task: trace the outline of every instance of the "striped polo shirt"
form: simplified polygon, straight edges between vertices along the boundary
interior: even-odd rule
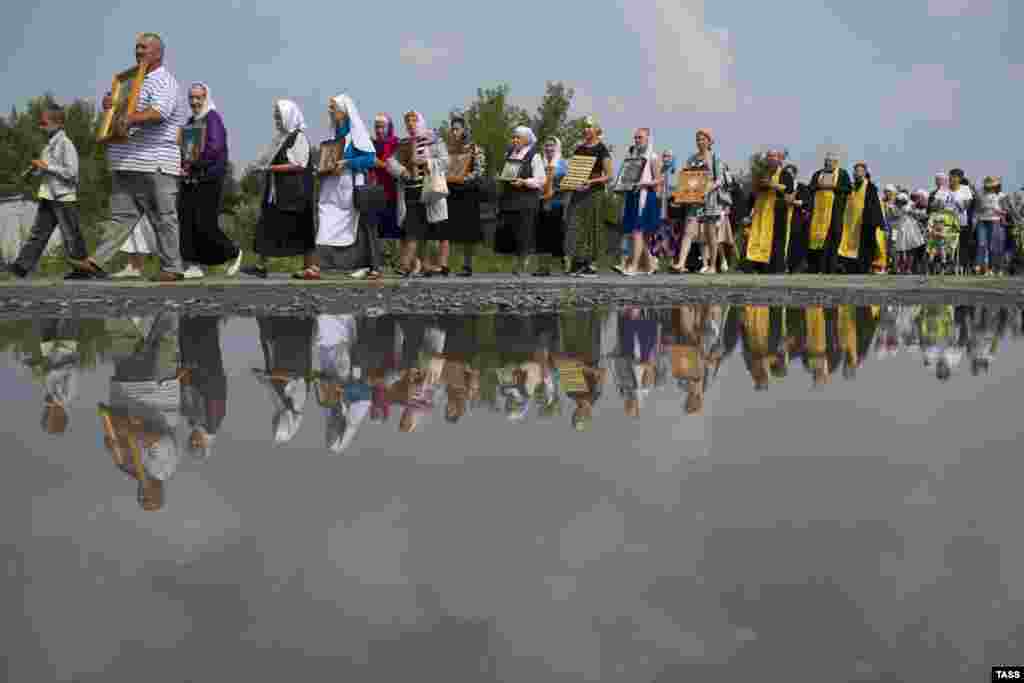
[[[109,144],[106,150],[111,171],[160,172],[172,175],[181,175],[181,157],[177,138],[179,129],[186,124],[189,112],[177,81],[165,67],[161,66],[148,74],[143,81],[137,107],[138,113],[151,108],[159,111],[163,118],[160,123],[143,125],[131,129],[129,137],[125,142]]]

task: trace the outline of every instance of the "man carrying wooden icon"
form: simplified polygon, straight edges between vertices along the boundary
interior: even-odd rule
[[[125,113],[113,124],[114,135],[106,137],[108,162],[112,173],[111,226],[94,255],[75,265],[97,277],[107,277],[104,267],[130,237],[141,216],[146,215],[154,229],[161,270],[155,281],[172,282],[184,279],[179,244],[180,232],[176,207],[181,173],[181,154],[177,136],[180,128],[186,123],[188,112],[178,82],[163,65],[164,43],[156,33],[143,33],[136,39],[135,54],[138,68],[146,71],[138,93],[136,106]],[[114,108],[114,99],[109,92],[103,103],[104,113]]]

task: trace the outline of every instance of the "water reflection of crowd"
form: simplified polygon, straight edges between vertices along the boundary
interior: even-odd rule
[[[550,313],[531,316],[458,315],[454,316],[399,315],[359,318],[349,315],[321,315],[316,318],[269,317],[256,319],[264,364],[252,372],[265,389],[271,417],[268,440],[280,448],[294,441],[313,399],[324,415],[326,450],[332,454],[350,453],[362,429],[377,429],[391,422],[400,433],[414,433],[427,427],[437,413],[451,426],[482,410],[501,415],[510,423],[561,422],[574,431],[591,430],[600,406],[639,419],[652,395],[677,398],[682,416],[702,416],[725,361],[739,350],[754,391],[767,391],[801,365],[814,388],[823,390],[837,373],[849,381],[872,356],[879,362],[901,353],[918,354],[924,367],[944,382],[965,367],[973,376],[988,372],[1008,337],[1024,336],[1024,313],[1017,307],[930,305],[772,307],[710,303],[652,309],[625,307],[610,311]],[[155,316],[107,321],[65,319],[0,323],[0,350],[17,350],[43,390],[42,430],[60,436],[69,429],[69,405],[77,399],[80,373],[104,359],[112,362],[109,396],[97,406],[103,443],[118,471],[137,486],[139,504],[148,511],[163,507],[164,489],[185,455],[200,461],[211,456],[227,415],[228,383],[220,342],[224,318],[182,316],[167,312]]]
[[[874,345],[877,357],[883,359],[906,353],[919,355],[925,368],[933,369],[938,381],[946,381],[963,368],[975,377],[988,373],[1006,339],[1024,337],[1024,309],[995,306],[958,306],[941,304],[888,306],[881,317],[880,330]]]

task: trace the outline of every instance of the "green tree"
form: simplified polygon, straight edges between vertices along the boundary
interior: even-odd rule
[[[483,147],[487,157],[487,174],[495,175],[500,171],[511,137],[512,131],[517,125],[529,124],[530,118],[525,110],[509,103],[509,85],[502,84],[493,88],[478,89],[476,100],[467,108],[466,117],[476,143]]]
[[[554,136],[561,140],[565,156],[569,156],[582,139],[583,117],[570,119],[569,115],[575,90],[561,82],[546,82],[545,93],[530,124],[540,142]]]

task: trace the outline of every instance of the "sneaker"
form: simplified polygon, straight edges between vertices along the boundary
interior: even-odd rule
[[[133,279],[142,277],[142,270],[136,269],[133,265],[129,264],[116,273],[114,273],[110,276],[115,279]]]
[[[233,277],[238,274],[243,260],[243,252],[240,248],[238,254],[225,271],[226,276]]]
[[[722,263],[719,269],[719,273],[723,274],[727,273],[729,269],[728,263],[723,259]]]
[[[16,263],[11,263],[13,264],[8,265],[7,269],[11,274],[20,279],[25,279],[28,275],[28,271],[21,266]]]
[[[184,279],[200,279],[205,277],[205,273],[201,267],[197,265],[190,265],[185,271],[183,275]]]
[[[352,272],[349,275],[350,278],[360,280],[366,278],[370,272],[370,269],[366,268],[362,268]]]
[[[597,277],[599,273],[594,265],[588,264],[581,268],[578,272],[577,276],[579,277],[590,278]]]

